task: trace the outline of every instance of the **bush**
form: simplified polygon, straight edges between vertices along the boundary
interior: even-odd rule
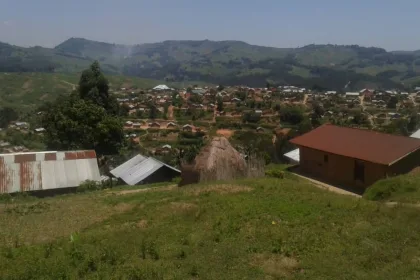
[[[172,183],[179,185],[179,184],[181,181],[181,177],[176,177],[172,179]]]
[[[272,170],[267,170],[266,169],[265,174],[267,177],[271,177],[283,179],[285,174],[284,175],[284,171],[276,169],[270,169]]]
[[[364,194],[364,198],[371,200],[378,201],[393,200],[410,201],[416,201],[420,190],[419,176],[407,175],[404,175],[395,177],[381,180],[377,182],[366,190]]]
[[[77,192],[88,192],[100,190],[103,188],[100,182],[98,182],[91,180],[87,180],[83,182],[77,187]]]

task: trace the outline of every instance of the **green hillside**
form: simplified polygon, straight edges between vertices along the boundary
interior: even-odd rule
[[[47,73],[40,72],[36,73],[0,73],[0,107],[7,106],[16,108],[20,110],[25,111],[32,109],[46,101],[53,101],[59,94],[68,94],[76,87],[80,77],[80,73]],[[146,89],[165,82],[161,81],[143,78],[107,75],[111,89],[119,89],[123,87],[128,88],[133,88]],[[170,86],[182,86],[177,83],[166,83]]]
[[[402,207],[393,208],[363,199],[339,195],[319,189],[288,174],[285,179],[256,179],[182,187],[161,187],[155,190],[138,192],[135,188],[127,188],[83,194],[76,194],[42,199],[18,198],[0,203],[0,263],[1,279],[219,279],[397,279],[414,280],[420,277],[420,246],[418,209]]]
[[[39,47],[23,48],[0,43],[0,71],[15,72],[76,72],[86,68],[94,60],[99,60],[106,74],[118,74],[170,81],[185,81],[198,80],[218,84],[246,84],[252,86],[264,86],[267,81],[277,84],[293,84],[308,87],[317,86],[340,90],[351,81],[349,89],[358,89],[368,86],[387,88],[410,88],[419,84],[420,72],[420,52],[388,52],[383,49],[362,47],[355,45],[348,46],[332,45],[311,45],[300,48],[292,49],[257,46],[238,41],[166,41],[158,43],[137,45],[122,45],[99,42],[78,38],[71,38],[52,49]]]

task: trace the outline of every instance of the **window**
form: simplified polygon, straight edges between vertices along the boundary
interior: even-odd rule
[[[324,163],[328,163],[329,157],[328,159],[328,155],[324,155]]]
[[[354,172],[354,180],[357,180],[363,182],[365,181],[365,167],[363,162],[359,161],[355,161]]]

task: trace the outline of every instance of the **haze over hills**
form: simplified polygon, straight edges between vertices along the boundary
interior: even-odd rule
[[[346,84],[349,84],[347,90],[369,87],[388,88],[411,88],[420,84],[420,51],[411,51],[388,52],[384,49],[370,47],[330,45],[310,45],[300,48],[277,48],[252,45],[239,41],[166,41],[158,43],[135,45],[131,46],[98,42],[80,38],[71,38],[53,48],[34,47],[26,48],[0,43],[0,72],[77,72],[83,70],[94,60],[100,61],[103,70],[109,74],[118,74],[171,81],[186,81],[197,80],[228,85],[241,84],[252,86],[263,86],[268,82],[275,84],[290,84],[311,87],[317,86],[330,89],[343,90]]]

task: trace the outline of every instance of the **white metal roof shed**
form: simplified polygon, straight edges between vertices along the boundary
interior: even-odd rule
[[[129,185],[135,185],[141,182],[158,170],[163,167],[169,168],[176,172],[181,173],[181,171],[158,160],[154,158],[150,157],[147,158],[141,155],[138,155],[109,172],[116,177],[119,178]]]
[[[296,162],[299,162],[300,160],[300,150],[299,148],[294,150],[293,150],[283,155],[286,157]]]

